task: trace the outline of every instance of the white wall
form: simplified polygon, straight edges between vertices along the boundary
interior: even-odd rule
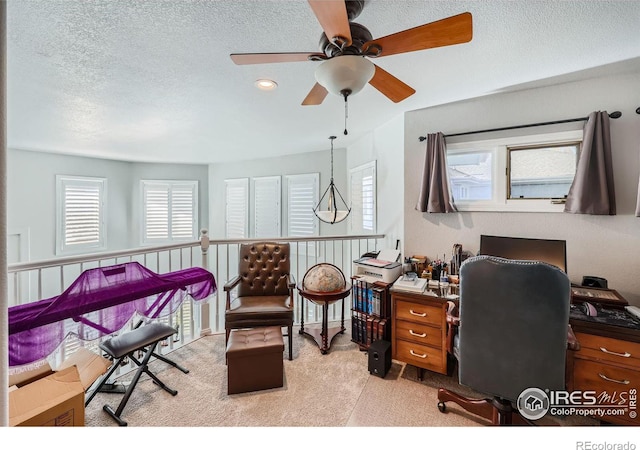
[[[242,178],[250,178],[250,188],[249,231],[253,230],[253,193],[251,189],[251,178],[255,177],[312,173],[320,172],[319,191],[320,197],[329,184],[331,169],[330,149],[325,151],[313,152],[276,158],[269,158],[230,163],[210,164],[209,169],[209,195],[210,227],[209,234],[212,239],[225,239],[225,179]],[[346,165],[346,149],[334,147],[334,183],[347,202],[347,179],[348,169]],[[347,221],[332,225],[320,222],[320,235],[345,235]],[[283,190],[282,201],[282,218],[283,230],[286,219],[286,186],[283,179],[281,185]]]
[[[405,252],[429,255],[430,259],[445,253],[450,257],[452,245],[458,243],[475,254],[478,250],[480,234],[491,234],[527,237],[563,239],[567,241],[568,274],[572,282],[581,283],[583,275],[596,275],[608,279],[609,287],[615,289],[631,303],[640,305],[640,219],[634,215],[638,186],[640,142],[640,116],[634,112],[640,104],[640,73],[627,73],[514,92],[502,93],[451,104],[410,112],[405,115],[404,210]],[[611,121],[611,134],[617,208],[617,216],[596,216],[559,213],[505,213],[475,212],[444,214],[419,213],[415,209],[424,157],[424,145],[417,138],[427,133],[441,131],[446,134],[483,129],[582,117],[595,110],[622,111],[623,117]]]
[[[347,167],[352,168],[376,160],[377,196],[377,233],[385,234],[385,247],[390,248],[396,248],[396,240],[400,240],[401,248],[404,240],[403,217],[404,179],[404,120],[403,116],[398,116],[359,140],[348,148],[347,155]]]
[[[199,179],[200,217],[200,227],[207,227],[208,213],[207,203],[208,183],[206,165],[187,165],[134,163],[10,149],[8,153],[8,186],[7,190],[8,232],[28,230],[30,238],[30,249],[29,260],[34,261],[55,257],[56,209],[56,185],[55,178],[57,174],[78,176],[103,177],[107,179],[107,238],[108,250],[116,250],[134,248],[140,246],[140,202],[139,183],[141,179]]]

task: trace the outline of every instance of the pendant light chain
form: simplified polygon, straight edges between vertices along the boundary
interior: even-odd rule
[[[346,95],[344,95],[345,105],[345,115],[344,122],[345,124],[344,135],[348,135],[347,127],[348,109],[348,102],[347,100],[348,94]]]
[[[333,163],[334,165],[333,156],[333,142],[335,138],[336,140],[336,136],[330,136],[331,144],[331,175],[330,179],[332,183],[334,178],[333,173]]]

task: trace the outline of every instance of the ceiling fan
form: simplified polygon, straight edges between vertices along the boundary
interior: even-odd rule
[[[400,102],[415,93],[414,89],[373,63],[368,59],[469,42],[472,38],[472,14],[467,12],[379,38],[374,39],[367,28],[352,21],[361,13],[366,0],[307,0],[324,32],[320,39],[320,52],[256,53],[237,53],[229,55],[237,65],[309,61],[322,61],[315,74],[317,81],[303,101],[302,105],[320,105],[329,92],[342,96],[346,99],[360,90],[368,83],[394,102]]]

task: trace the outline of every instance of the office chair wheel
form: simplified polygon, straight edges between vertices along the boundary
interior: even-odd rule
[[[441,413],[445,413],[446,411],[446,404],[444,402],[440,401],[437,405],[438,408]]]

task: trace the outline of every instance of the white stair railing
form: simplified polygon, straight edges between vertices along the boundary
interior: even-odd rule
[[[240,244],[245,242],[266,241],[289,242],[291,249],[291,272],[298,283],[309,268],[320,262],[328,262],[340,267],[348,280],[352,274],[352,261],[367,252],[380,250],[385,235],[331,236],[322,236],[309,238],[289,237],[210,240],[207,230],[202,230],[200,240],[184,243],[132,249],[58,258],[34,262],[16,263],[8,266],[9,296],[9,306],[32,302],[56,296],[63,292],[84,270],[127,262],[136,261],[153,271],[160,274],[197,266],[205,268],[213,273],[217,284],[217,292],[206,302],[195,303],[188,298],[179,310],[167,320],[179,329],[179,337],[166,344],[172,348],[183,345],[202,335],[224,332],[224,313],[226,297],[222,288],[226,281],[237,275],[237,258]],[[321,321],[321,312],[318,306],[310,304],[305,307],[305,324]],[[330,306],[329,320],[340,320],[340,302]],[[296,324],[300,322],[300,302],[304,300],[296,293],[294,319]],[[69,344],[63,354],[75,349],[76,344]],[[345,301],[345,308],[349,308],[349,303]]]

